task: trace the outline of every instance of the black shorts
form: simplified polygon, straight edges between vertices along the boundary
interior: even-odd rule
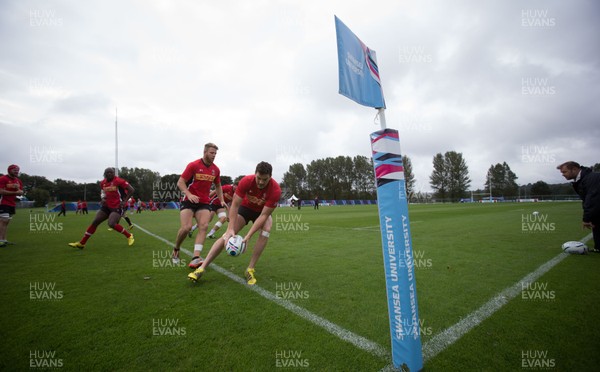
[[[260,216],[261,212],[257,212],[250,209],[244,206],[240,206],[238,209],[238,215],[242,216],[245,220],[247,224],[248,222],[252,221],[253,222]]]
[[[4,214],[8,214],[10,216],[16,214],[16,210],[14,206],[0,205],[0,215]]]
[[[197,211],[202,210],[211,210],[211,206],[209,204],[199,203],[193,203],[188,200],[185,200],[181,202],[180,210],[189,209],[193,210],[194,215]]]
[[[121,216],[123,212],[121,208],[110,208],[106,206],[102,206],[99,210],[109,215],[112,213],[117,213]]]
[[[220,204],[216,204],[212,203],[214,204],[210,204],[210,210],[216,213],[219,209],[224,209],[225,207]]]

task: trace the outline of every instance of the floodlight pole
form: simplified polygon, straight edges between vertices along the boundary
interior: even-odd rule
[[[115,176],[118,176],[118,170],[119,172],[118,163],[118,135],[117,116],[117,107],[115,107]]]

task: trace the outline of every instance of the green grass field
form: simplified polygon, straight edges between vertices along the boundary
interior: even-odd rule
[[[124,237],[102,225],[81,252],[65,244],[80,239],[94,215],[60,217],[39,211],[19,210],[9,227],[8,239],[17,243],[0,249],[0,341],[0,370],[57,369],[65,370],[156,371],[187,370],[226,371],[311,370],[324,371],[378,371],[390,366],[390,339],[378,218],[376,206],[348,206],[276,210],[269,245],[257,266],[257,289],[241,283],[250,253],[235,258],[222,255],[196,285],[185,279],[190,269],[171,265],[169,244],[142,231],[140,227],[173,243],[179,223],[177,210],[132,215],[136,244],[129,248]],[[410,213],[423,347],[432,339],[559,254],[562,241],[583,239],[589,232],[580,229],[580,203],[410,205]],[[600,302],[598,276],[600,254],[567,257],[459,339],[424,362],[426,371],[503,371],[536,370],[578,371],[598,370],[600,330],[595,314]],[[319,321],[326,320],[383,348],[388,356],[359,347],[322,328]],[[310,321],[280,304],[291,303],[320,320]],[[192,238],[183,247],[192,250]],[[240,279],[233,281],[223,270]],[[183,263],[190,259],[182,252]]]

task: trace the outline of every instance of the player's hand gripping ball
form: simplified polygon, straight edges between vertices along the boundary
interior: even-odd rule
[[[226,251],[228,255],[233,256],[238,256],[244,253],[246,248],[246,245],[244,241],[243,242],[243,237],[239,235],[235,235],[230,238],[229,239],[226,244]]]

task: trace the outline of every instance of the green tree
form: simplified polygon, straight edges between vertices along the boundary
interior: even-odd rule
[[[432,173],[430,177],[430,184],[434,192],[434,197],[442,199],[446,199],[448,196],[448,169],[447,169],[444,157],[440,152],[434,156],[433,161],[433,169]]]
[[[374,169],[372,159],[365,156],[358,155],[353,158],[353,188],[356,198],[361,199],[375,199],[375,191],[376,189],[375,184]]]
[[[306,166],[307,176],[306,175],[307,186],[312,193],[320,196],[324,199],[331,199],[331,194],[328,189],[326,193],[326,189],[327,187],[324,181],[326,176],[325,167],[326,169],[325,161],[322,159],[318,159],[312,161]]]
[[[27,194],[27,198],[32,201],[34,201],[34,207],[44,207],[48,203],[50,198],[50,194],[48,190],[41,188],[31,188]]]
[[[233,184],[233,180],[231,176],[222,175],[220,176],[221,180],[221,184],[224,185]]]
[[[448,151],[443,156],[440,152],[434,156],[433,163],[434,168],[430,177],[430,184],[435,191],[434,196],[441,199],[449,199],[452,201],[457,201],[466,195],[471,181],[468,174],[468,168],[462,154],[454,151]]]
[[[308,195],[302,195],[302,191],[306,189],[306,181],[307,173],[304,167],[301,163],[297,163],[290,165],[288,171],[284,173],[283,178],[283,182],[287,188],[289,192],[304,199]]]
[[[160,173],[142,168],[132,168],[122,167],[119,172],[119,176],[129,182],[135,190],[134,195],[139,199],[147,201],[152,199],[157,182],[161,181]]]
[[[545,182],[540,180],[533,184],[530,191],[532,197],[539,197],[551,195],[552,193],[550,186]]]
[[[55,198],[59,201],[65,200],[66,201],[75,201],[83,198],[84,188],[83,184],[79,184],[73,181],[64,180],[60,179],[56,179],[54,182],[55,186],[54,193]]]
[[[516,182],[517,176],[511,170],[507,163],[503,162],[502,164],[499,163],[490,167],[488,171],[485,186],[488,191],[490,187],[491,182],[492,194],[508,197],[513,197],[518,195],[518,185]]]
[[[471,181],[468,174],[468,167],[461,153],[458,153],[454,151],[450,151],[445,153],[445,163],[448,170],[448,193],[452,201],[457,201],[467,195],[467,190],[469,189]]]
[[[409,157],[403,154],[402,159],[404,170],[404,174],[406,186],[406,190],[407,198],[411,198],[414,192],[414,185],[416,181],[412,169],[412,165],[411,161]]]
[[[41,176],[29,175],[24,173],[20,173],[19,178],[23,184],[23,188],[26,195],[29,190],[36,188],[47,190],[49,194],[53,194],[55,189],[55,184],[51,181]]]

